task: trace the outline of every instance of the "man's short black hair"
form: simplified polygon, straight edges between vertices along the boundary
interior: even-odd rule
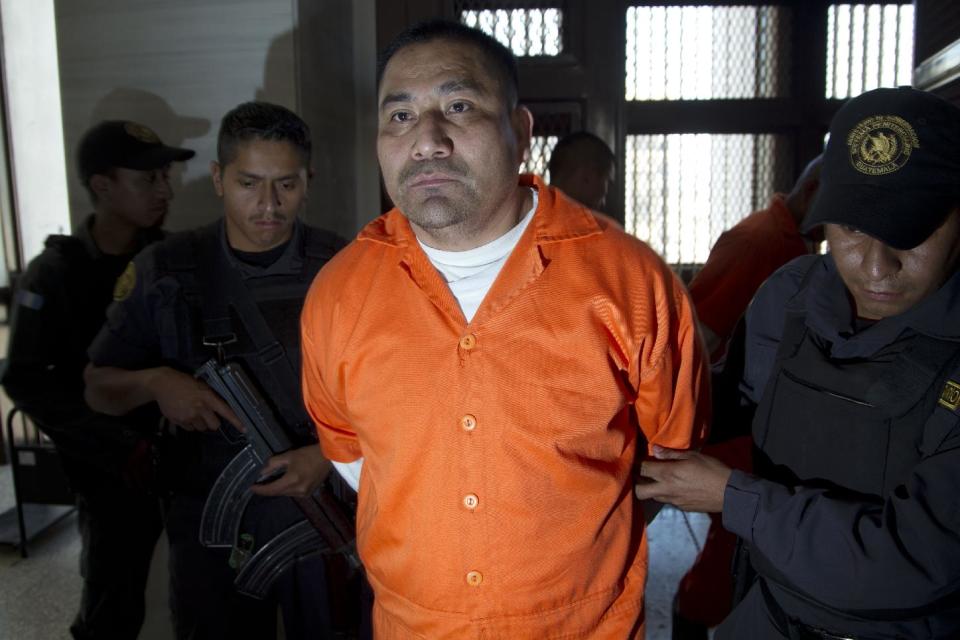
[[[552,181],[558,176],[569,172],[578,166],[587,166],[598,172],[608,172],[615,162],[615,156],[609,146],[599,137],[586,131],[580,131],[568,135],[563,138],[555,145],[549,161],[548,168]]]
[[[498,79],[508,106],[513,109],[519,98],[519,80],[516,58],[510,50],[494,38],[479,30],[450,20],[435,19],[416,24],[408,28],[395,37],[379,54],[377,69],[377,85],[381,82],[385,69],[391,58],[401,50],[412,45],[421,44],[438,40],[446,40],[472,45],[480,49],[489,63],[489,67]]]
[[[218,161],[223,168],[236,158],[238,145],[253,140],[280,141],[290,142],[300,153],[305,166],[310,166],[312,148],[309,127],[297,114],[282,106],[265,102],[247,102],[239,105],[230,111],[223,117],[219,131],[217,145]]]

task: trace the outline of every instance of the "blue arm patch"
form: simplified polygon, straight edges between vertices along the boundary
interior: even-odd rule
[[[23,290],[19,290],[16,295],[15,300],[21,306],[37,311],[41,310],[44,304],[45,300],[42,295],[29,291]]]

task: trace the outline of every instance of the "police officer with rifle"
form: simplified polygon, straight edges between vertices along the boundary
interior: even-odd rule
[[[138,255],[121,278],[106,324],[90,347],[86,398],[92,407],[119,416],[153,402],[175,428],[175,435],[160,453],[161,471],[171,495],[165,516],[171,555],[171,604],[178,639],[273,638],[276,632],[276,607],[279,602],[287,638],[333,638],[342,611],[325,606],[331,597],[341,597],[344,586],[327,571],[323,551],[332,551],[326,539],[314,535],[311,544],[289,544],[290,531],[308,517],[289,497],[325,496],[325,482],[345,497],[319,447],[301,398],[298,318],[307,289],[318,270],[343,244],[338,237],[303,224],[297,218],[304,208],[310,176],[311,144],[307,125],[288,109],[267,103],[243,103],[225,115],[218,136],[218,160],[210,164],[214,186],[224,205],[224,219],[197,230],[176,234]],[[264,453],[245,474],[234,474],[229,466],[249,445],[243,419],[224,397],[194,374],[210,361],[207,373],[232,364],[246,374],[248,385],[288,442],[269,458]],[[215,496],[233,499],[232,519],[211,538],[201,535],[224,510]],[[243,580],[245,596],[233,584],[256,557],[257,578]],[[240,481],[240,488],[211,493],[219,481]]]

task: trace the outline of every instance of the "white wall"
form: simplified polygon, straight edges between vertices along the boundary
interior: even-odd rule
[[[76,175],[75,158],[77,143],[85,130],[101,119],[134,119],[152,127],[166,143],[196,149],[197,155],[175,179],[173,201],[167,229],[190,228],[214,219],[222,212],[210,182],[208,164],[215,157],[217,128],[224,113],[244,100],[263,99],[296,109],[295,58],[292,31],[296,22],[294,0],[55,0],[71,210],[74,223],[91,210],[87,195]]]
[[[56,38],[53,0],[4,0],[0,5],[3,29],[3,72],[12,180],[13,201],[19,221],[19,241],[25,262],[40,252],[47,234],[69,232],[70,220],[66,209],[67,186],[63,160],[63,135],[60,116],[60,90],[58,80]],[[5,272],[2,284],[7,284]]]

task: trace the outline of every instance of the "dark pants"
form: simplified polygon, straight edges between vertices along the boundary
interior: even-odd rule
[[[744,598],[716,630],[714,636],[715,640],[738,640],[750,638],[769,640],[786,639],[773,622],[764,601],[758,581],[750,589]]]
[[[80,564],[83,587],[80,609],[70,629],[72,636],[78,640],[134,640],[140,631],[145,613],[144,592],[154,549],[162,529],[160,509],[155,497],[131,490],[111,488],[77,494],[77,500],[82,546]]]
[[[319,556],[303,559],[278,579],[272,596],[262,601],[236,593],[233,583],[237,573],[228,564],[230,551],[226,549],[207,549],[200,544],[198,537],[204,499],[190,497],[175,497],[170,502],[166,520],[167,532],[170,542],[170,590],[171,606],[178,640],[236,640],[240,638],[271,640],[276,637],[278,604],[283,615],[285,635],[288,640],[334,638],[329,615],[327,586],[323,558]]]

